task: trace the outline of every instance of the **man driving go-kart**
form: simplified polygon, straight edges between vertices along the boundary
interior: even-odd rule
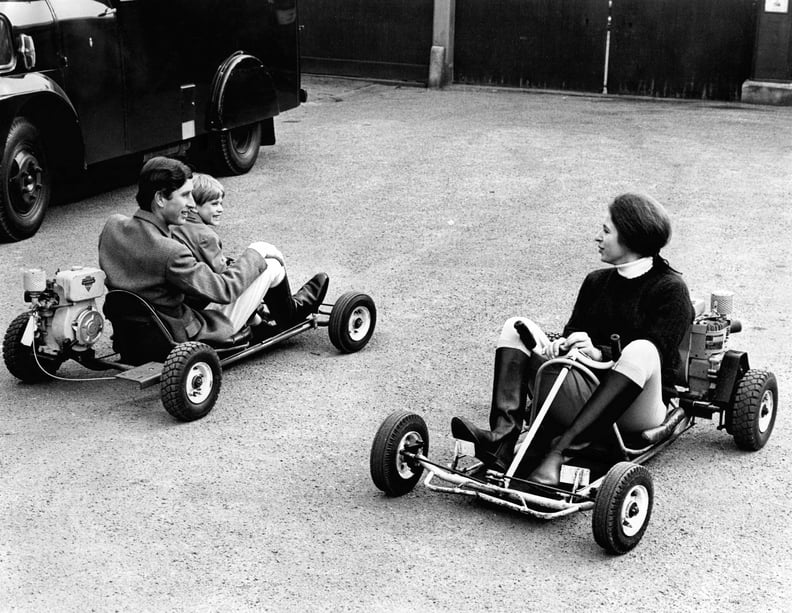
[[[11,322],[3,339],[3,360],[10,373],[27,384],[54,379],[87,381],[120,379],[138,384],[142,389],[159,383],[162,403],[167,412],[180,421],[194,421],[207,415],[216,404],[222,381],[222,369],[309,330],[327,326],[331,343],[342,353],[357,352],[368,344],[376,325],[376,307],[372,297],[360,292],[344,292],[334,303],[323,303],[330,282],[326,274],[319,273],[292,296],[280,250],[265,242],[254,242],[236,259],[223,255],[218,236],[209,225],[199,226],[194,221],[183,243],[172,236],[173,229],[184,225],[193,201],[192,173],[186,165],[170,158],[154,157],[145,164],[140,174],[137,198],[140,209],[131,217],[113,215],[106,223],[99,240],[99,267],[73,266],[59,269],[52,279],[36,267],[23,272],[24,301],[30,305]],[[55,373],[70,359],[91,370],[116,370],[115,376],[64,377]],[[224,191],[217,181],[209,194],[204,190],[202,204],[217,216]],[[106,325],[98,304],[102,299],[104,316],[112,323],[112,353],[96,355]],[[206,259],[213,254],[223,265],[212,267]]]
[[[562,337],[552,341],[535,323],[526,319],[510,319],[504,326],[497,345],[489,431],[479,428],[461,417],[452,418],[452,432],[455,438],[473,442],[476,456],[488,467],[504,472],[511,461],[525,416],[526,402],[538,370],[545,361],[573,348],[594,360],[611,359],[610,335],[619,334],[623,348],[621,355],[610,370],[599,373],[600,381],[596,386],[575,371],[567,377],[542,427],[541,439],[547,443],[528,479],[537,483],[557,485],[565,451],[572,447],[596,440],[616,422],[629,431],[639,431],[661,424],[667,414],[663,390],[673,387],[673,372],[679,359],[678,348],[694,316],[688,290],[680,275],[658,254],[671,235],[670,220],[663,206],[650,197],[624,193],[610,204],[607,217],[595,239],[601,260],[613,267],[592,272],[585,279]],[[525,347],[514,321],[522,321],[536,340],[536,347]]]
[[[222,341],[230,338],[244,327],[264,300],[273,314],[282,315],[279,327],[288,327],[317,309],[327,292],[328,279],[325,273],[318,273],[292,297],[285,269],[275,254],[271,257],[269,244],[254,242],[225,270],[218,273],[205,263],[198,260],[188,247],[172,237],[170,227],[184,225],[192,199],[192,171],[178,160],[156,156],[145,164],[140,173],[137,197],[139,208],[132,217],[113,215],[108,220],[99,238],[99,265],[106,275],[107,288],[132,292],[149,302],[168,327],[176,341]],[[223,310],[210,308],[198,309],[185,303],[185,296],[231,307]]]

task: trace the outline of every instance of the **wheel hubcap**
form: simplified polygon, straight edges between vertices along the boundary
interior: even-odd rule
[[[21,214],[28,214],[38,203],[43,183],[43,171],[36,157],[32,152],[23,150],[18,152],[14,158],[9,179],[10,192],[14,198],[16,210]]]
[[[758,427],[760,433],[765,433],[769,427],[774,413],[774,396],[771,390],[766,390],[762,397],[762,398],[759,410]]]
[[[406,447],[410,447],[422,443],[422,439],[419,433],[413,431],[406,433],[399,443],[397,450],[397,470],[400,476],[404,479],[409,479],[415,474],[411,463],[403,456],[402,452]]]
[[[636,485],[629,490],[621,507],[621,524],[623,533],[628,537],[636,535],[640,530],[644,524],[647,518],[649,509],[649,493],[645,486],[641,485]]]
[[[371,312],[366,308],[361,306],[354,309],[351,314],[349,320],[348,331],[350,338],[354,341],[358,341],[364,338],[367,334],[371,325]]]
[[[205,363],[201,362],[193,365],[187,373],[185,388],[186,395],[191,402],[198,404],[204,402],[209,396],[213,387],[214,376],[211,367]]]

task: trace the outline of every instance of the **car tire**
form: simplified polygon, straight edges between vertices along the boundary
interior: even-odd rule
[[[41,225],[50,202],[52,191],[52,171],[49,165],[44,145],[38,129],[25,118],[17,117],[12,122],[5,142],[0,165],[0,239],[7,241],[18,241],[34,235]]]
[[[168,355],[163,366],[161,377],[161,399],[165,410],[177,420],[187,422],[203,418],[212,410],[219,394],[222,380],[222,374],[220,362],[215,350],[201,342],[184,342],[175,346]]]
[[[18,315],[11,323],[7,329],[4,337],[2,351],[4,363],[9,372],[16,378],[26,383],[36,383],[51,380],[50,374],[54,375],[58,369],[61,361],[39,355],[37,361],[33,351],[33,346],[29,346],[22,343],[23,336],[31,314],[26,312]]]
[[[405,411],[397,411],[388,416],[378,429],[373,442],[370,455],[370,473],[375,486],[389,496],[395,497],[403,495],[411,491],[420,479],[423,472],[423,466],[402,457],[401,452],[407,446],[418,445],[423,456],[428,454],[429,441],[428,430],[423,418],[416,414]]]
[[[371,297],[362,293],[348,292],[343,294],[334,304],[331,311],[328,326],[328,331],[331,342],[338,350],[344,353],[350,353],[357,352],[368,344],[376,326],[377,314],[375,303]]]
[[[763,370],[749,369],[738,382],[732,412],[732,424],[731,431],[736,444],[741,450],[756,451],[762,448],[767,442],[773,430],[777,411],[778,393],[777,381],[773,373]]]
[[[631,462],[619,462],[610,469],[606,475],[596,497],[592,520],[593,535],[596,542],[609,553],[618,555],[626,553],[635,547],[640,541],[644,534],[651,516],[654,492],[650,473],[645,467]]]
[[[218,174],[225,175],[237,175],[246,173],[255,165],[261,145],[261,126],[259,122],[211,134],[210,139],[210,162]]]

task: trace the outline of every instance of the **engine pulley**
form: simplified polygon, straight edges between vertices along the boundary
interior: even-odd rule
[[[77,317],[73,325],[76,341],[81,344],[86,345],[92,345],[100,338],[104,327],[104,320],[101,314],[95,310],[90,309],[81,312]]]

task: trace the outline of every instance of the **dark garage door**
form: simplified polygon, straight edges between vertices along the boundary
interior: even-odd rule
[[[755,35],[757,9],[755,0],[615,0],[613,4],[613,21],[609,89],[613,93],[676,97],[733,100],[739,100],[742,84],[750,75]]]
[[[302,68],[305,72],[373,78],[426,81],[432,37],[434,0],[300,0],[301,46]]]
[[[608,0],[457,0],[454,73],[457,82],[500,84],[509,86],[596,91],[602,90],[608,10]]]

